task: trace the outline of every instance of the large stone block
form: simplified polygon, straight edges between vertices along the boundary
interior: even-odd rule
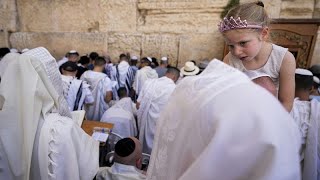
[[[320,0],[315,0],[315,5],[313,14],[313,18],[315,18],[319,19],[320,17]]]
[[[190,34],[182,35],[180,39],[179,58],[178,68],[184,66],[185,62],[190,60],[194,60],[198,62],[205,59],[211,60],[215,58],[222,60],[223,59],[224,41],[222,36],[220,33],[216,32],[217,33],[207,34]]]
[[[176,66],[178,62],[179,40],[179,36],[175,35],[165,34],[151,34],[149,35],[144,35],[142,45],[142,55],[145,56],[154,57],[158,59],[158,61],[161,57],[165,56],[169,58],[169,62],[172,66]]]
[[[0,30],[13,32],[17,31],[17,13],[16,4],[14,0],[0,0]]]
[[[312,57],[311,61],[311,65],[318,64],[320,64],[320,52],[319,54],[320,50],[320,29],[318,29],[318,33],[316,41],[314,48]]]
[[[283,0],[281,5],[280,18],[290,18],[288,19],[297,18],[312,18],[313,16],[314,5],[314,1],[308,0],[295,0],[285,1]]]
[[[57,60],[61,59],[67,52],[73,49],[77,50],[81,55],[95,51],[101,54],[107,47],[107,34],[103,33],[49,33],[21,32],[11,34],[10,38],[10,42],[12,46],[18,49],[29,48],[29,49],[38,47],[42,46],[48,49]]]
[[[130,55],[133,55],[140,56],[141,52],[141,44],[142,38],[141,34],[126,34],[117,33],[113,34],[109,34],[108,41],[108,50],[107,52],[110,56],[113,62],[118,62],[119,58],[119,55],[122,53],[130,53]]]
[[[160,33],[158,32],[167,33],[212,33],[216,29],[220,14],[227,2],[220,0],[200,0],[200,2],[190,1],[186,0],[182,1],[159,1],[141,1],[138,5],[138,9],[140,13],[138,19],[138,30],[142,32],[149,33]]]
[[[18,0],[19,15],[21,26],[21,31],[32,32],[103,32],[112,31],[129,32],[135,30],[136,20],[136,0],[90,0],[92,1],[84,0],[58,0],[54,1],[32,0]]]

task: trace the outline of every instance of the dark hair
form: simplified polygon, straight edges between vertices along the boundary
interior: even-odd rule
[[[2,47],[4,48],[0,48],[0,58],[4,57],[6,54],[10,53],[10,49],[6,47]]]
[[[99,57],[99,54],[96,52],[92,52],[89,54],[89,58],[92,60],[94,60]]]
[[[148,59],[147,57],[143,57],[141,60],[141,63],[146,63],[149,67],[151,64],[151,63]]]
[[[122,55],[121,53],[119,57],[120,59],[124,58],[128,59],[127,55],[126,55],[122,53]]]
[[[78,67],[76,63],[71,61],[68,61],[66,62],[61,65],[61,69],[69,72],[74,72],[78,70]]]
[[[120,87],[117,91],[117,93],[120,99],[127,96],[127,89],[124,87]]]
[[[180,75],[180,70],[178,68],[170,66],[171,67],[167,67],[166,75],[168,72],[168,74],[172,74],[176,76],[177,78],[178,79]]]
[[[88,64],[90,63],[90,59],[86,56],[81,56],[79,61],[77,62],[83,65]]]
[[[309,76],[305,75],[295,74],[295,80],[296,88],[294,89],[299,90],[311,90],[312,87],[314,82],[313,81],[313,76]]]
[[[315,76],[319,78],[320,80],[320,64],[316,64],[312,66],[307,70],[310,70],[313,74]]]
[[[95,59],[94,64],[94,66],[104,66],[106,64],[106,60],[103,58],[105,57],[99,56]]]

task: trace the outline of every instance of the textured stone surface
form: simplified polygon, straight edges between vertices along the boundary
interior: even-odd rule
[[[315,45],[312,58],[311,61],[311,65],[316,64],[320,64],[320,52],[319,54],[320,50],[320,29],[318,29],[318,34],[316,42],[317,42]]]
[[[141,50],[141,44],[142,38],[140,34],[121,34],[117,33],[119,34],[110,34],[108,38],[108,50],[107,52],[110,56],[113,62],[117,62],[119,59],[119,55],[122,53],[129,53],[132,55],[140,56]]]
[[[142,48],[142,56],[146,56],[153,57],[157,58],[158,60],[163,56],[165,56],[169,58],[169,64],[173,65],[173,66],[177,65],[179,45],[179,40],[178,36],[174,35],[166,34],[153,34],[151,35],[145,35],[143,39]]]
[[[320,0],[315,0],[315,5],[313,14],[313,18],[318,18],[319,20],[320,16]]]
[[[24,48],[29,48],[29,49],[41,46],[45,47],[54,55],[57,60],[61,59],[67,52],[73,49],[77,50],[81,56],[86,53],[90,53],[92,51],[96,51],[101,54],[103,50],[107,48],[107,35],[104,33],[45,33],[23,32],[17,32],[10,35],[10,41],[13,47],[15,47],[20,50]]]
[[[295,0],[285,1],[283,0],[281,4],[280,18],[312,18],[313,16],[314,5],[314,1],[312,0]]]
[[[94,0],[90,1],[84,0],[57,0],[53,1],[33,0],[21,0],[17,2],[20,15],[21,31],[34,32],[100,32],[115,31],[126,32],[135,31],[136,25],[136,0]]]
[[[194,60],[198,62],[205,59],[212,60],[213,58],[222,59],[223,52],[224,48],[223,38],[221,34],[217,32],[216,33],[208,34],[189,34],[181,36],[180,40],[179,57],[179,62],[178,66],[180,67],[184,66],[185,61]]]
[[[0,31],[0,47],[9,47],[8,40],[8,33],[5,31]]]
[[[16,4],[14,0],[0,0],[0,30],[5,30],[13,32],[17,31],[17,17]]]

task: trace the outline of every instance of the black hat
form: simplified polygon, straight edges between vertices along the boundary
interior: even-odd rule
[[[64,71],[74,72],[78,70],[78,67],[76,63],[74,62],[69,61],[65,62],[65,63],[61,65],[61,69],[66,70]]]
[[[133,153],[135,149],[135,142],[130,138],[125,138],[120,140],[116,143],[115,148],[115,152],[118,156],[122,157],[126,157]]]

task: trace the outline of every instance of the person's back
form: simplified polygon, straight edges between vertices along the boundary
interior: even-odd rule
[[[130,137],[119,140],[115,146],[114,163],[111,167],[102,167],[97,174],[96,179],[99,180],[141,180],[146,178],[144,174],[138,169],[141,169],[142,153],[142,149],[139,140],[133,137]]]
[[[320,160],[318,155],[319,151],[317,147],[319,146],[319,140],[320,116],[320,104],[316,99],[310,100],[310,94],[312,90],[313,82],[313,74],[309,70],[303,69],[296,69],[295,76],[296,87],[295,90],[295,96],[296,96],[291,114],[299,129],[300,127],[301,137],[300,160],[303,168],[302,171],[302,176],[304,180],[311,179],[317,179],[320,175],[318,172]]]
[[[148,169],[148,179],[167,180],[212,179],[255,180],[259,179],[268,180],[280,179],[285,180],[300,180],[300,172],[298,150],[299,142],[297,128],[287,112],[272,95],[253,83],[242,73],[218,60],[212,60],[204,71],[199,75],[186,78],[178,84],[169,102],[158,121],[153,149]]]
[[[98,57],[94,62],[94,68],[91,72],[91,70],[86,71],[81,77],[82,78],[79,79],[87,81],[90,86],[94,99],[94,103],[91,105],[87,105],[85,106],[86,114],[87,119],[92,120],[100,121],[101,118],[103,114],[109,107],[107,103],[109,103],[112,99],[112,86],[111,81],[107,76],[106,74],[102,73],[102,72],[106,63],[105,59],[102,57]]]
[[[169,61],[168,63],[168,58],[166,57],[162,57],[160,62],[160,66],[156,67],[155,70],[157,73],[159,78],[160,78],[164,76],[165,76],[166,70],[167,72],[167,68]]]
[[[104,113],[100,121],[102,122],[106,122],[114,124],[112,131],[113,132],[123,137],[136,136],[137,136],[137,129],[135,115],[136,117],[136,108],[130,97],[127,96],[127,93],[126,88],[123,87],[118,89],[118,95],[120,96],[120,100],[116,102],[116,104],[111,107],[106,111]]]
[[[165,76],[161,78],[148,80],[143,87],[138,99],[137,100],[137,104],[138,110],[137,114],[139,130],[139,139],[142,143],[143,148],[143,152],[146,153],[151,154],[153,144],[154,134],[155,134],[157,121],[163,109],[166,105],[168,101],[176,86],[175,83],[179,78],[180,72],[177,68],[170,67],[167,71]]]

